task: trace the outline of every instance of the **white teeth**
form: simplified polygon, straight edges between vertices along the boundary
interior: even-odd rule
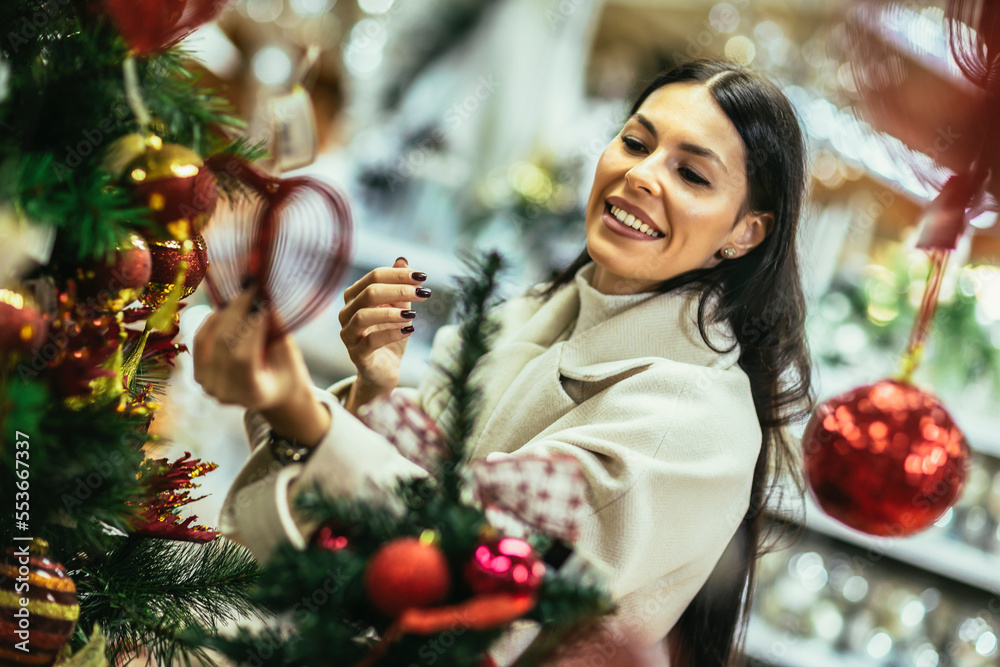
[[[653,238],[661,238],[665,236],[654,229],[634,216],[613,205],[609,207],[613,216],[622,223],[644,233]]]

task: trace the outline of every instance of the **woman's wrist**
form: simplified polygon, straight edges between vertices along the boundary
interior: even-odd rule
[[[372,384],[367,382],[359,376],[351,385],[344,406],[353,415],[357,416],[357,412],[360,407],[380,396],[390,394],[393,388],[386,388],[385,386]]]
[[[314,396],[310,388],[306,387],[294,393],[287,400],[278,405],[258,411],[275,432],[283,437],[311,447],[318,445],[330,428],[332,417],[327,407]]]

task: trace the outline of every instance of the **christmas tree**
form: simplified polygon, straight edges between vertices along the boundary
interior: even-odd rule
[[[49,664],[92,643],[76,661],[90,660],[105,641],[107,659],[117,664],[136,654],[147,654],[163,665],[177,656],[205,655],[205,649],[184,638],[194,628],[210,628],[259,609],[249,598],[258,567],[244,550],[178,513],[191,499],[194,479],[215,467],[186,456],[172,462],[146,456],[157,437],[148,434],[174,357],[186,350],[174,342],[180,300],[195,290],[208,263],[201,232],[225,184],[205,163],[212,158],[253,160],[259,152],[240,139],[243,126],[216,91],[205,89],[178,41],[217,12],[224,3],[213,1],[13,0],[0,6],[0,233],[3,257],[0,269],[0,503],[0,549],[4,550],[0,574],[0,663]]]

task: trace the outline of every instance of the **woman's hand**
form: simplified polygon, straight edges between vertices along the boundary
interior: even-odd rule
[[[427,275],[410,270],[403,257],[397,259],[392,267],[376,268],[344,291],[345,306],[340,313],[341,337],[356,368],[358,377],[351,387],[345,408],[355,414],[360,406],[381,395],[388,394],[398,385],[400,365],[407,341],[414,329],[412,321],[416,314],[410,308],[412,300],[422,301],[430,297],[430,290],[419,286]]]
[[[234,404],[259,411],[277,433],[306,445],[316,445],[330,428],[330,415],[327,409],[317,401],[312,392],[312,382],[300,351],[290,336],[284,336],[267,344],[269,313],[268,304],[256,301],[257,287],[249,287],[224,308],[209,315],[196,333],[193,346],[194,377],[207,393],[223,404]]]

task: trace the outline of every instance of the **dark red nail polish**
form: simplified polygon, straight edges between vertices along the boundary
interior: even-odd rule
[[[416,316],[416,312],[412,310],[401,310],[401,316],[406,319],[414,319]]]
[[[405,257],[401,256],[394,261],[398,262],[399,260],[403,260],[404,262],[408,264],[408,262]]]
[[[401,332],[405,334],[408,334],[413,332],[414,330],[414,326],[410,325],[405,327],[401,328]]]
[[[431,289],[422,287],[418,287],[415,291],[417,297],[424,298],[431,296]]]
[[[427,279],[427,275],[422,272],[413,272],[411,275],[412,279],[418,281],[424,281]]]

